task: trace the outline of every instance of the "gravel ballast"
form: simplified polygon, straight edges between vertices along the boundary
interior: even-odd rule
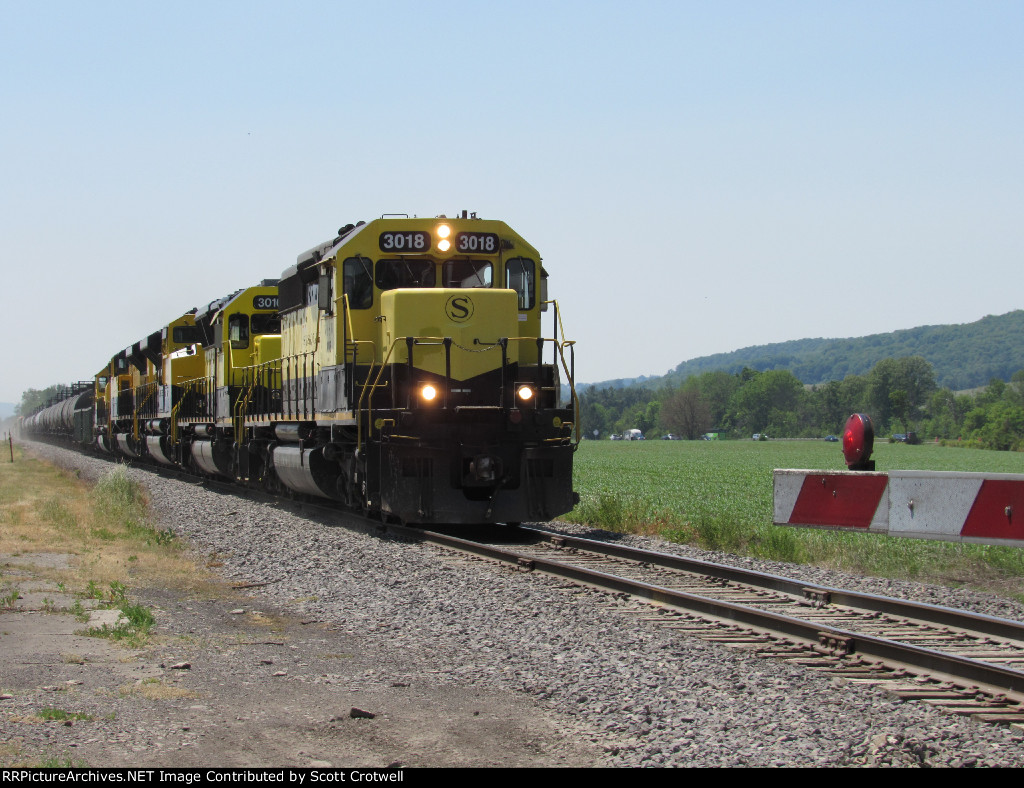
[[[555,724],[549,734],[597,753],[595,763],[612,766],[840,766],[845,765],[1024,766],[1024,734],[1020,729],[976,723],[919,702],[905,702],[879,689],[835,679],[779,661],[761,659],[663,629],[643,620],[652,609],[636,602],[446,553],[430,546],[350,532],[287,511],[132,469],[128,472],[145,485],[161,523],[189,541],[198,555],[217,554],[224,575],[240,583],[269,583],[250,592],[254,598],[339,630],[376,656],[377,663],[361,681],[413,686],[427,678],[457,691],[513,693]],[[830,585],[960,607],[1019,620],[1024,614],[1020,605],[963,590],[849,576],[811,568],[747,559],[630,537],[627,542]],[[83,478],[95,479],[111,468],[108,462],[33,443],[33,454],[79,470]],[[603,534],[578,526],[555,524],[546,527],[595,538]]]

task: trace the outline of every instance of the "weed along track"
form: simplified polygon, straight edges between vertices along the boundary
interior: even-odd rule
[[[124,472],[144,485],[155,518],[151,533],[167,532],[234,590],[230,600],[204,593],[176,599],[164,592],[140,597],[154,613],[153,641],[187,634],[165,658],[139,657],[164,691],[125,695],[154,719],[173,721],[160,734],[178,763],[215,741],[227,747],[254,740],[281,762],[305,765],[312,759],[344,765],[343,744],[362,735],[378,749],[377,765],[573,764],[626,766],[977,765],[1024,766],[1024,732],[1013,724],[993,725],[947,711],[977,700],[955,684],[984,684],[980,681],[923,682],[863,650],[858,633],[851,656],[824,649],[816,633],[845,627],[802,618],[852,604],[844,597],[805,596],[802,589],[844,583],[801,580],[798,589],[743,584],[730,576],[707,582],[646,556],[642,561],[575,541],[574,526],[552,523],[545,532],[508,528],[490,545],[472,541],[468,528],[435,544],[424,531],[409,532],[379,523],[348,528],[338,513],[285,502],[267,503],[131,468]],[[94,719],[40,723],[77,736],[83,754],[89,739],[121,722],[107,720],[109,699],[83,684],[75,703],[54,704],[46,690],[11,686],[0,666],[0,691],[14,697],[0,703],[0,735],[32,738],[2,703],[17,703],[19,712],[49,706]],[[742,619],[753,600],[764,604],[761,614],[798,621],[809,637],[775,633]],[[38,452],[81,469],[83,478],[101,478],[111,465],[48,447]],[[730,614],[670,608],[660,596],[689,595]],[[291,627],[259,634],[256,611],[290,618]],[[989,693],[990,715],[1013,706]],[[594,590],[597,575],[615,579],[613,590]],[[657,592],[625,587],[630,573]],[[281,743],[298,732],[306,737],[285,754]],[[782,612],[780,598],[791,597],[799,613]],[[517,555],[482,557],[493,546]],[[1003,632],[984,634],[994,643],[1011,639]],[[812,571],[795,565],[775,576]],[[236,628],[240,637],[230,642],[217,640]],[[376,716],[350,718],[352,707]],[[194,694],[165,698],[170,688]],[[710,600],[707,587],[726,598]],[[190,670],[170,670],[185,660]],[[931,702],[906,701],[926,694]]]

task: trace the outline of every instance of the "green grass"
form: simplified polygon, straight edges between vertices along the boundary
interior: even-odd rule
[[[112,581],[109,585],[109,591],[105,594],[95,581],[90,580],[87,587],[86,597],[103,601],[102,607],[120,610],[125,619],[118,625],[113,627],[107,625],[91,628],[84,634],[94,637],[101,637],[125,642],[129,645],[136,647],[144,645],[151,629],[155,624],[155,619],[151,611],[143,605],[133,604],[128,600],[128,587],[120,581]],[[77,609],[72,607],[71,613],[86,614],[80,603],[76,600]]]
[[[881,576],[912,578],[980,587],[1010,596],[1024,595],[1024,549],[892,538],[876,535],[773,526],[772,471],[777,468],[846,470],[839,444],[820,441],[660,441],[638,442],[585,441],[576,454],[574,484],[581,497],[580,504],[566,519],[621,532],[656,534],[672,541],[763,558],[816,565]],[[986,451],[930,445],[914,446],[878,443],[873,456],[880,471],[904,469],[1024,473],[1024,453]]]
[[[73,513],[68,510],[62,501],[56,498],[51,498],[43,502],[40,513],[43,518],[47,521],[60,529],[68,530],[76,527],[77,521]]]
[[[155,625],[155,619],[151,611],[143,605],[129,603],[125,601],[118,608],[124,617],[121,623],[113,627],[106,625],[99,628],[91,628],[84,633],[88,636],[110,639],[123,642],[130,647],[140,647],[146,644],[151,628]]]
[[[119,465],[102,477],[91,492],[93,508],[99,521],[107,520],[123,524],[129,532],[147,528],[148,514],[143,489],[140,484],[130,479],[124,465]]]
[[[64,710],[51,707],[46,707],[37,712],[36,716],[46,721],[93,720],[92,716],[84,713],[68,712]]]
[[[75,760],[69,757],[48,756],[39,761],[38,766],[40,768],[53,769],[62,768],[87,768],[87,763],[82,760]]]
[[[6,580],[0,588],[0,607],[7,608],[12,608],[19,597],[19,593],[17,589]]]
[[[94,538],[107,542],[126,537],[140,539],[147,545],[165,546],[173,544],[174,532],[153,527],[143,487],[128,476],[125,466],[118,465],[100,479],[90,494],[95,525],[91,529],[91,534]]]

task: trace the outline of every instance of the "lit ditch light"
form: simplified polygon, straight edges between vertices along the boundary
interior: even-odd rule
[[[535,398],[536,392],[532,386],[525,384],[520,384],[517,388],[517,397],[522,404],[532,404]]]
[[[874,436],[873,425],[869,416],[865,414],[854,414],[849,417],[844,429],[842,443],[842,448],[845,460],[849,470],[866,471],[875,471],[875,462],[869,458],[873,450],[873,442]]]
[[[437,390],[433,385],[425,384],[420,388],[420,396],[423,401],[428,402],[433,402],[437,396]]]

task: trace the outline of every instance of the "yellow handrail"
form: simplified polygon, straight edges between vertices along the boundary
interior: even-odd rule
[[[580,413],[579,408],[579,399],[576,392],[574,379],[568,368],[565,358],[564,349],[575,345],[575,340],[564,340],[555,342],[563,370],[569,383],[574,407],[574,423],[576,431],[576,447],[580,443],[582,436],[579,420]],[[560,334],[564,338],[566,334],[559,305],[556,299],[543,302],[554,306],[555,316]]]
[[[241,442],[244,429],[244,416],[253,391],[254,391],[260,376],[260,370],[259,365],[252,365],[242,369],[243,382],[243,386],[250,370],[253,370],[252,379],[244,393],[240,393],[235,402],[233,416],[234,435],[236,444]]]
[[[357,418],[357,454],[361,450],[362,434],[361,426],[362,410],[362,405],[373,370],[376,354],[374,353],[368,373],[361,390],[356,414]],[[373,391],[377,388],[380,378],[395,347],[399,341],[405,341],[405,336],[394,340],[386,355],[382,361],[375,380],[370,388],[370,398],[367,409],[367,420],[369,421],[372,416],[372,397]],[[370,428],[372,428],[372,420],[370,423]]]
[[[153,396],[156,392],[156,387],[152,384],[144,384],[141,388],[148,386],[152,386],[149,392],[144,397],[134,410],[133,415],[133,434],[134,440],[138,443],[140,436],[138,417],[139,413],[145,405]]]
[[[182,394],[178,402],[172,408],[171,415],[170,438],[171,446],[176,446],[178,442],[178,426],[177,417],[181,407],[185,401],[189,393],[195,388],[195,384],[206,378],[197,378],[182,382]]]
[[[574,346],[575,341],[564,341],[557,344],[558,351],[562,366],[567,376],[572,394],[574,425],[576,436],[575,446],[578,447],[581,441],[582,437],[580,421],[580,412],[579,399],[576,393],[574,379],[567,367],[564,351],[565,346]]]

